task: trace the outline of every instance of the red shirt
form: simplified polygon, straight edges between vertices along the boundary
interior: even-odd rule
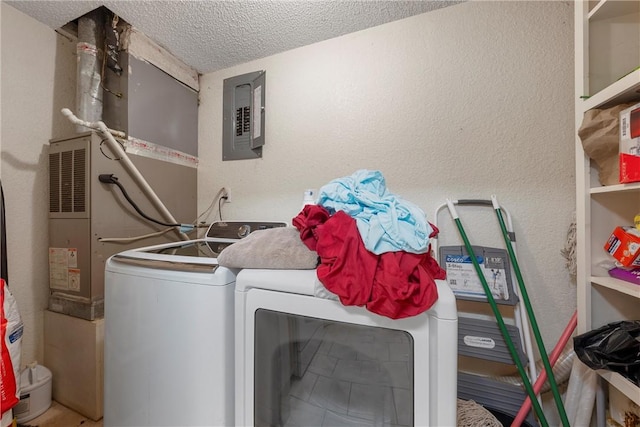
[[[317,269],[318,278],[328,290],[339,296],[341,302],[345,305],[365,306],[369,311],[394,319],[414,316],[428,310],[437,299],[437,290],[434,279],[444,279],[446,274],[428,252],[424,254],[414,254],[402,251],[385,253],[376,255],[366,249],[357,228],[355,219],[340,210],[332,216],[320,205],[307,205],[300,214],[293,219],[293,224],[300,232],[301,238],[307,247],[317,252],[320,258],[320,264]],[[431,237],[438,233],[434,226],[434,232]]]

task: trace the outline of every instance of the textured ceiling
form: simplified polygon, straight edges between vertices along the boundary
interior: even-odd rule
[[[374,26],[459,3],[462,1],[338,0],[236,0],[209,0],[205,1],[187,0],[157,0],[51,1],[29,0],[25,1],[5,1],[10,5],[52,28],[56,29],[100,6],[105,6],[199,72],[207,73]]]

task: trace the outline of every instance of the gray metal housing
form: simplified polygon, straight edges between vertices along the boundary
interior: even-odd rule
[[[120,66],[125,70],[120,77],[110,71],[103,84],[107,89],[103,96],[103,120],[109,128],[123,131],[129,136],[186,153],[198,157],[198,92],[146,61],[137,58],[126,51],[121,51],[119,60]]]
[[[142,211],[152,218],[162,220],[161,216],[123,168],[117,159],[109,150],[102,137],[95,133],[85,133],[70,138],[51,140],[49,150],[49,215],[50,283],[51,297],[49,303],[50,310],[90,320],[103,317],[105,262],[109,256],[127,249],[166,242],[179,239],[173,231],[160,236],[128,243],[100,242],[99,238],[132,237],[148,234],[167,228],[144,219],[130,206],[116,186],[101,183],[98,179],[99,174],[114,174]],[[178,222],[192,223],[197,215],[197,168],[137,155],[128,155]],[[64,248],[75,249],[76,260],[69,262],[68,286],[64,286],[64,269],[59,256]]]

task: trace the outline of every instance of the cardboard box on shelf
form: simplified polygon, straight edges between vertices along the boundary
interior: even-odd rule
[[[620,175],[619,177],[620,183],[640,182],[640,102],[620,112],[620,138],[619,157]]]
[[[604,249],[618,261],[623,267],[640,267],[640,231],[632,227],[616,227],[615,229],[604,246]]]

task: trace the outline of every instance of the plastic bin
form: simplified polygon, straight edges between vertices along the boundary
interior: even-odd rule
[[[8,427],[12,426],[13,422],[13,413],[11,409],[3,413],[0,419],[0,426],[3,427]]]
[[[51,405],[52,385],[52,374],[50,370],[41,365],[31,364],[34,366],[29,366],[22,371],[20,377],[20,383],[21,387],[19,403],[13,409],[13,413],[18,422],[21,423],[29,421],[44,413]]]

